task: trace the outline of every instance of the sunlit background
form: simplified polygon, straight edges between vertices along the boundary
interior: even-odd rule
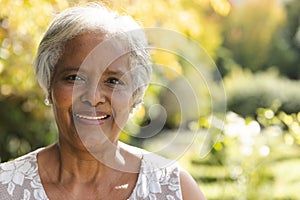
[[[208,199],[300,199],[300,90],[300,0],[150,0],[117,0],[112,2],[106,0],[104,3],[117,10],[131,15],[145,27],[159,27],[177,31],[197,41],[215,62],[221,75],[226,93],[226,106],[225,124],[217,139],[210,141],[211,149],[208,154],[200,156],[200,149],[197,142],[179,159],[180,164],[190,172],[198,183]],[[54,14],[70,6],[87,1],[47,0],[0,0],[0,162],[17,157],[39,147],[47,145],[55,141],[57,137],[57,133],[50,107],[44,105],[44,95],[34,79],[32,64],[38,43]],[[141,130],[135,126],[127,128],[133,133],[120,135],[122,140],[141,147],[155,149],[175,131],[182,122],[178,110],[166,109],[169,113],[162,131],[149,141],[140,139]],[[149,116],[146,112],[148,106],[154,103],[167,104],[171,101],[170,96],[163,90],[150,87],[146,95],[145,103],[134,118],[135,122],[142,125],[149,123]],[[191,131],[205,132],[210,126],[210,116],[210,103],[205,96],[200,106],[203,111],[198,120],[186,121],[186,127],[181,133],[183,141]],[[153,61],[170,67],[178,74],[183,73],[187,66],[179,56],[158,52],[153,55]],[[193,49],[183,48],[186,54],[194,55]],[[172,73],[163,76],[173,80]]]

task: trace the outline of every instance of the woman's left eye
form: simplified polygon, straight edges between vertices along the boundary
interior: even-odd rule
[[[124,81],[123,83],[120,79],[116,78],[109,78],[104,82],[112,85],[124,85]]]
[[[86,80],[82,77],[76,74],[72,75],[70,75],[65,78],[65,80],[70,81],[74,81],[72,82],[77,81],[84,81]]]

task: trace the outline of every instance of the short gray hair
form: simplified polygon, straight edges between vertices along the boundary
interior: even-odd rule
[[[114,11],[110,10],[102,5],[97,3],[90,3],[85,6],[78,6],[69,8],[57,15],[51,23],[46,32],[39,45],[38,50],[34,64],[35,74],[38,81],[44,91],[48,96],[50,90],[52,78],[55,70],[55,66],[63,53],[66,42],[78,35],[87,32],[99,32],[106,37],[111,37],[117,35],[122,35],[121,37],[126,39],[126,44],[124,46],[130,54],[130,68],[135,70],[135,74],[133,77],[135,86],[133,86],[136,90],[134,96],[134,106],[140,105],[141,101],[146,89],[149,84],[152,70],[151,65],[149,52],[147,51],[148,45],[147,40],[144,32],[134,19],[126,15],[121,15]]]

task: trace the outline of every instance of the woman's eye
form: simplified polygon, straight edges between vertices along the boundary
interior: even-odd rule
[[[116,78],[109,78],[104,82],[112,85],[124,85],[124,81],[123,83],[120,79]]]
[[[86,80],[82,77],[78,75],[69,75],[71,76],[67,76],[66,79],[68,81],[84,81]]]

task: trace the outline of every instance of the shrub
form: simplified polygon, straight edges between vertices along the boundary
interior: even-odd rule
[[[227,98],[227,109],[233,111],[243,116],[254,116],[257,108],[264,108],[271,107],[275,104],[283,111],[288,113],[299,112],[300,110],[300,94],[299,90],[300,86],[300,81],[296,81],[281,77],[274,71],[270,70],[266,72],[261,72],[253,74],[251,72],[237,68],[224,78],[224,82],[226,90]]]

